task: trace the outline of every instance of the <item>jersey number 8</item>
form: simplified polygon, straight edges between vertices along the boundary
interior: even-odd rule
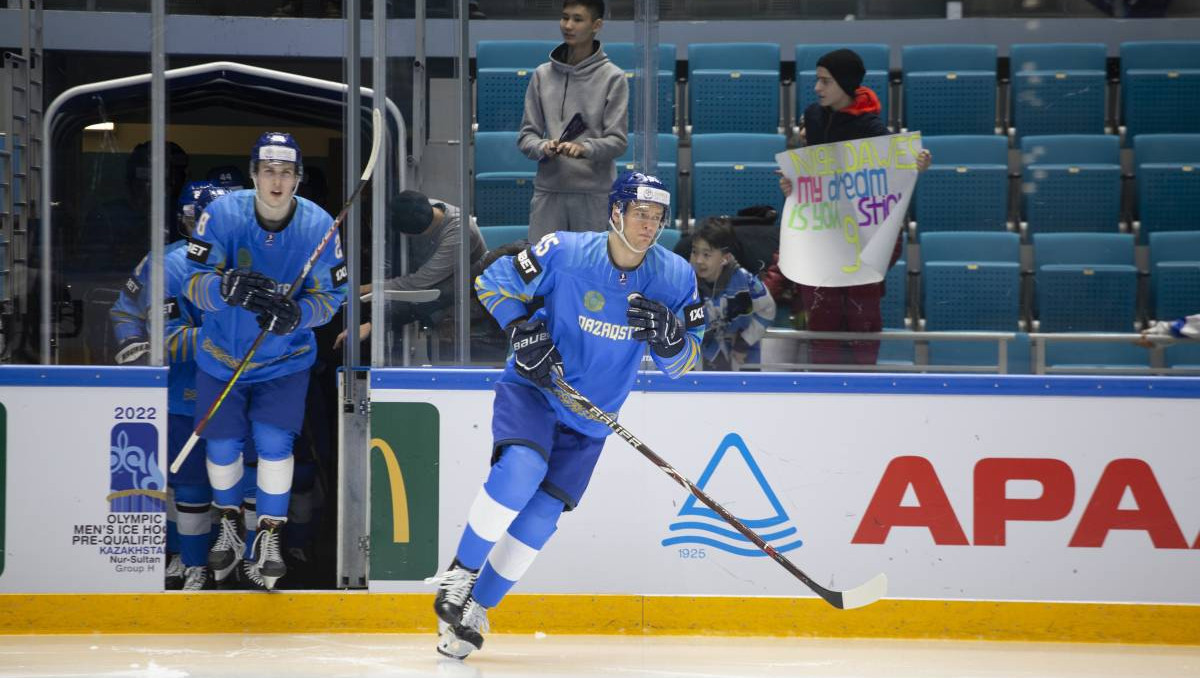
[[[209,214],[204,211],[196,222],[194,230],[195,235],[200,236],[205,235],[206,224],[209,219]]]

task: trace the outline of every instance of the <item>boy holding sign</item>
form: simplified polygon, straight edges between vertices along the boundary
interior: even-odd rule
[[[802,138],[807,147],[888,135],[889,131],[881,114],[881,106],[875,92],[861,84],[866,72],[861,57],[851,49],[838,49],[818,59],[814,89],[819,101],[807,107],[803,115]],[[881,305],[884,289],[882,281],[844,286],[834,286],[798,284],[802,308],[807,313],[808,329],[816,331],[879,332],[882,328]],[[878,354],[878,341],[860,341],[848,342],[820,340],[812,342],[810,362],[824,364],[875,364]],[[916,154],[916,170],[922,171],[931,165],[932,157],[926,149]],[[793,180],[781,176],[780,186],[786,197],[792,194]],[[900,258],[901,238],[896,238],[889,266]],[[771,289],[778,298],[781,289]]]

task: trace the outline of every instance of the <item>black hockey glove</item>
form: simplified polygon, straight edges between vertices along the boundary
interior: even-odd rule
[[[727,320],[732,320],[746,314],[751,313],[753,304],[750,293],[746,291],[740,291],[734,297],[726,299],[725,314]]]
[[[279,335],[287,335],[295,331],[301,322],[301,311],[297,302],[289,297],[281,295],[275,295],[257,315],[257,321],[260,329]]]
[[[554,345],[543,320],[515,322],[507,328],[514,357],[514,368],[518,375],[543,388],[553,387],[553,377],[555,369],[561,372],[562,360],[560,353]]]
[[[221,277],[220,294],[224,301],[231,306],[237,306],[250,309],[247,305],[256,290],[274,294],[276,284],[271,278],[247,268],[237,268],[225,271]]]
[[[147,365],[150,348],[150,342],[145,338],[136,336],[127,338],[119,345],[114,357],[115,363],[119,365]]]
[[[683,335],[684,330],[679,318],[664,305],[635,293],[629,296],[629,307],[627,313],[628,322],[634,329],[632,336],[635,340],[647,341],[658,356],[665,358],[673,357],[681,351],[685,344]]]

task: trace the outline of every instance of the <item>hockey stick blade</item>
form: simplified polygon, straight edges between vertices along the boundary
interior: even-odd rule
[[[567,382],[560,370],[555,370],[554,384],[565,394],[583,408],[587,415],[606,424],[610,429],[661,469],[755,545],[831,605],[840,609],[853,609],[872,603],[886,595],[887,581],[885,574],[881,573],[862,585],[846,591],[837,591],[821,586],[752,530],[745,525],[636,437]]]
[[[345,202],[341,210],[325,233],[288,290],[287,296],[291,298],[298,292],[305,278],[319,259],[323,251],[335,235],[353,203],[362,192],[372,175],[381,150],[383,134],[382,114],[375,108],[372,118],[372,143],[370,155],[357,185]],[[169,469],[170,473],[177,473],[184,463],[211,419],[248,366],[253,356],[266,337],[267,331],[261,329],[255,340],[205,415],[196,425],[187,443],[171,464]]]

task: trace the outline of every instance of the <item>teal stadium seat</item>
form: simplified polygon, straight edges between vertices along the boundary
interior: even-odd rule
[[[930,331],[977,331],[1016,332],[1019,328],[1021,291],[1019,235],[1006,232],[935,232],[921,234],[922,280],[922,304],[926,329]],[[939,365],[996,365],[998,360],[997,343],[989,342],[930,341],[930,362]]]
[[[1183,232],[1155,233],[1149,236],[1151,317],[1160,320],[1171,320],[1200,312],[1200,227],[1197,231]]]
[[[1200,134],[1146,134],[1135,137],[1133,143],[1137,193],[1137,206],[1140,242],[1145,243],[1150,235],[1161,232],[1200,230]]]
[[[785,136],[777,134],[752,134],[727,133],[723,134],[698,134],[692,137],[692,195],[691,214],[697,221],[705,217],[736,214],[738,210],[751,205],[771,205],[777,210],[782,208],[784,197],[779,188],[775,155],[786,150]]]
[[[527,224],[529,220],[530,206],[537,163],[520,152],[517,146],[518,132],[478,132],[475,137],[475,215],[480,226]]]
[[[1168,321],[1200,312],[1200,230],[1189,232],[1152,233],[1149,237],[1150,247],[1152,318]],[[1170,367],[1200,367],[1200,342],[1181,342],[1165,349],[1165,364]]]
[[[1200,133],[1200,116],[1188,113],[1200,109],[1200,41],[1125,42],[1120,44],[1120,65],[1121,123],[1125,128],[1125,139],[1134,139],[1138,135],[1152,133]]]
[[[1026,136],[1021,141],[1022,163],[1023,168],[1021,198],[1023,216],[1030,234],[1058,232],[1118,232],[1120,223],[1121,177],[1119,139],[1113,135],[1052,135],[1048,136]]]
[[[658,87],[658,98],[656,112],[658,133],[671,133],[676,122],[675,111],[676,94],[674,77],[675,67],[676,45],[671,43],[662,43],[657,46],[657,57],[658,65],[656,75]],[[616,65],[626,72],[630,91],[629,100],[629,131],[635,130],[635,113],[639,104],[639,97],[634,73],[639,66],[634,43],[622,42],[618,43],[605,43],[603,47],[610,60]]]
[[[871,43],[831,44],[796,44],[795,49],[796,70],[795,99],[797,124],[801,124],[804,111],[817,100],[813,89],[816,81],[816,65],[821,56],[837,49],[852,49],[862,58],[866,72],[862,85],[872,89],[879,98],[885,121],[890,120],[890,91],[889,83],[890,49],[887,44]]]
[[[480,232],[489,251],[498,248],[499,246],[527,239],[528,233],[528,225],[506,225],[504,226],[480,226]]]
[[[885,295],[881,301],[881,311],[884,329],[905,329],[908,310],[908,278],[907,255],[907,236],[902,233],[901,257],[888,271],[885,277]]]
[[[548,61],[550,53],[559,43],[555,41],[533,40],[479,41],[476,47],[476,122],[480,131],[515,131],[519,129],[524,110],[525,93],[534,71],[539,65]]]
[[[997,82],[996,76],[997,50],[995,45],[915,45],[902,48],[904,128],[930,135],[995,134]]]
[[[689,118],[693,134],[703,134],[735,132],[767,134],[778,132],[780,124],[780,46],[774,43],[710,43],[688,45],[688,88]]]
[[[1107,233],[1052,233],[1033,235],[1035,270],[1035,301],[1041,332],[1081,332],[1130,333],[1134,331],[1137,297],[1137,270],[1134,257],[1134,240],[1131,234]],[[1047,346],[1046,361],[1048,365],[1077,367],[1110,366],[1147,367],[1149,358],[1148,351],[1128,343],[1107,344],[1100,343],[1057,342]]]
[[[671,228],[666,228],[661,233],[657,242],[657,244],[665,248],[669,251],[673,251],[680,239],[681,235],[679,230]]]
[[[1048,43],[1044,44],[1014,44],[1010,51],[1011,74],[1011,108],[1012,122],[1018,139],[1030,135],[1073,134],[1104,134],[1106,95],[1106,46],[1101,43]]]
[[[913,212],[919,233],[950,231],[1002,231],[1007,229],[1009,200],[1008,149],[1007,139],[994,135],[952,135],[923,137],[921,144],[933,154],[933,165],[919,177],[915,190]]]

